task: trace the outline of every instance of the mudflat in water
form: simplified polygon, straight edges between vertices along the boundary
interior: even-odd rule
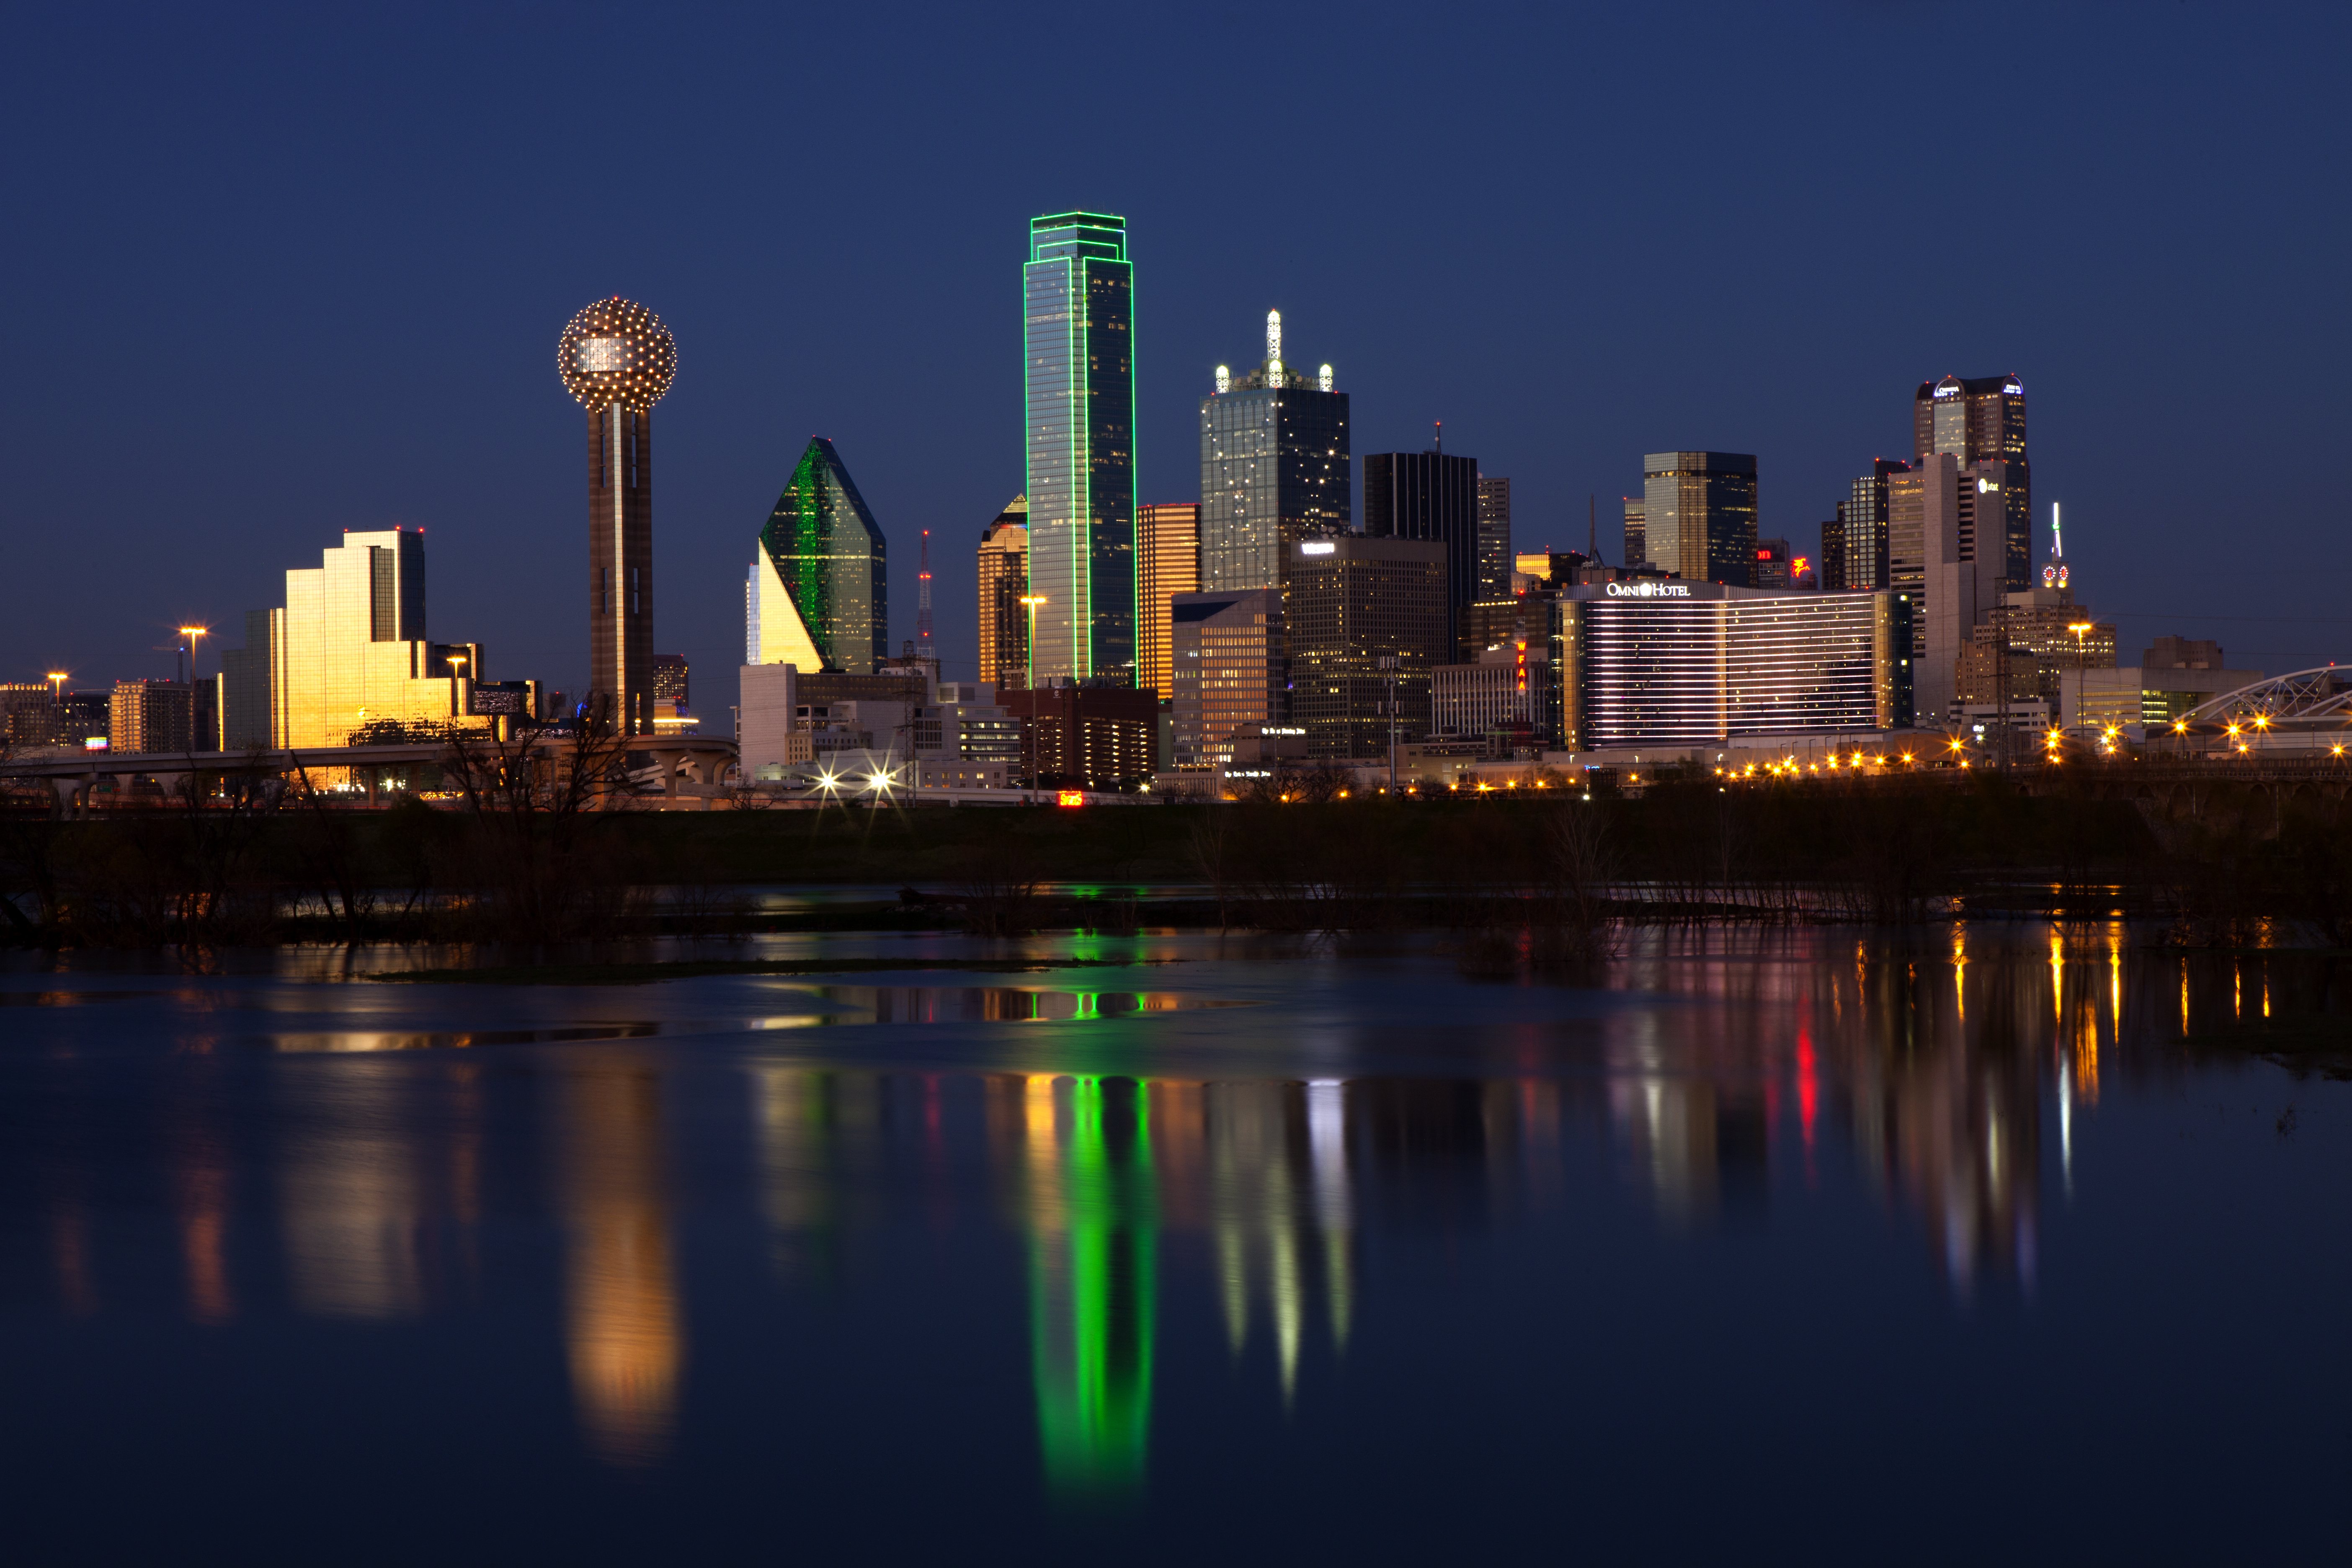
[[[2172,1561],[2341,1552],[2336,1498],[2352,1450],[2352,1099],[2334,1042],[2351,1034],[2342,959],[2164,955],[2123,926],[1683,937],[1647,932],[1583,982],[1472,982],[1430,943],[1288,945],[1193,934],[1118,940],[799,937],[563,956],[590,965],[692,956],[860,962],[853,976],[722,974],[635,985],[383,984],[361,977],[450,954],[306,950],[205,962],[75,954],[0,967],[0,1441],[11,1556],[28,1562],[572,1563],[894,1560],[1458,1562],[1580,1554],[1602,1560]],[[974,974],[923,963],[1025,956],[1091,965]]]

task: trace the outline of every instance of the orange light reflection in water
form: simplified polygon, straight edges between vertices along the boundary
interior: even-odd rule
[[[657,1080],[650,1071],[589,1068],[572,1077],[564,1085],[565,1152],[562,1177],[568,1236],[566,1261],[567,1339],[575,1400],[588,1445],[605,1462],[636,1468],[663,1458],[672,1438],[684,1349],[682,1321],[671,1266]]]

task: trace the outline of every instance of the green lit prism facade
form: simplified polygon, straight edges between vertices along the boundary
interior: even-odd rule
[[[813,437],[763,528],[746,596],[746,660],[750,663],[793,663],[804,669],[868,674],[887,658],[887,542],[831,441]]]
[[[1102,678],[1132,685],[1137,667],[1132,278],[1121,217],[1078,211],[1033,218],[1024,269],[1024,437],[1029,516],[1030,594],[1036,597],[1031,650],[1031,684]]]

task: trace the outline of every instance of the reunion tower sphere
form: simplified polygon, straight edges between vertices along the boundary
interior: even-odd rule
[[[676,344],[670,332],[655,313],[641,304],[616,296],[593,303],[577,313],[563,331],[559,344],[559,372],[568,391],[583,405],[596,409],[616,404],[644,414],[668,391],[676,371]]]

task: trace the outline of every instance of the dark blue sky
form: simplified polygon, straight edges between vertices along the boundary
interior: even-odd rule
[[[491,675],[583,681],[585,438],[553,363],[559,330],[590,299],[619,292],[660,311],[680,342],[677,384],[656,414],[657,640],[689,656],[706,713],[731,702],[752,541],[809,433],[832,436],[891,540],[893,641],[912,635],[918,531],[934,529],[938,631],[950,674],[971,672],[977,531],[1021,486],[1018,271],[1029,215],[1079,205],[1128,216],[1137,277],[1142,498],[1197,496],[1196,407],[1215,362],[1254,360],[1264,310],[1283,310],[1292,360],[1333,362],[1352,398],[1357,453],[1420,447],[1443,417],[1448,446],[1515,479],[1520,544],[1580,542],[1587,506],[1637,487],[1643,452],[1676,447],[1757,452],[1764,529],[1810,552],[1849,478],[1876,454],[1908,455],[1910,394],[1924,376],[2016,373],[2028,386],[2038,524],[2061,500],[2080,596],[2121,623],[2126,660],[2157,632],[2221,637],[2233,663],[2280,671],[2352,656],[2346,542],[2347,14],[2342,7],[1874,4],[1565,8],[1217,5],[1215,2],[1059,6],[7,7],[0,70],[8,222],[0,260],[16,310],[0,426],[7,478],[0,677],[168,675],[170,628],[192,616],[232,633],[348,527],[426,526],[433,636],[488,643]]]

